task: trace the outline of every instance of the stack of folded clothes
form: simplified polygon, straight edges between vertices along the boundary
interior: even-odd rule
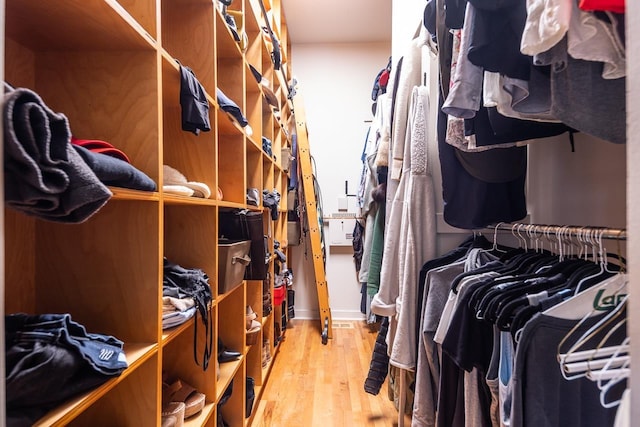
[[[7,425],[19,426],[32,425],[48,411],[54,408],[69,398],[93,389],[113,377],[120,375],[128,366],[123,348],[123,342],[112,336],[87,332],[84,326],[72,320],[70,314],[43,314],[39,315],[13,314],[5,317],[6,354],[6,387]]]
[[[146,191],[156,191],[156,183],[129,163],[126,154],[104,141],[76,139],[72,135],[67,117],[62,114],[53,112],[35,92],[25,88],[13,88],[5,83],[3,106],[5,173],[5,200],[8,206],[27,214],[51,221],[69,223],[80,223],[85,221],[99,210],[113,195],[106,185]]]
[[[185,322],[194,316],[196,311],[195,302],[192,297],[180,298],[167,296],[163,296],[162,328],[166,329],[177,326]]]

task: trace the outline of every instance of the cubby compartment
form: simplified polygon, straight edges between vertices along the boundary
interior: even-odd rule
[[[216,12],[216,66],[217,88],[223,91],[224,94],[235,103],[246,116],[245,109],[244,95],[245,87],[245,64],[242,52],[235,41],[220,12]]]
[[[261,345],[262,351],[269,352],[267,353],[271,356],[267,359],[267,363],[261,367],[262,381],[263,385],[266,381],[266,378],[271,367],[273,363],[274,357],[274,332],[273,322],[265,322],[262,332],[262,339]],[[278,315],[281,311],[274,304],[274,309],[270,317],[276,321]]]
[[[161,0],[162,14],[162,46],[170,55],[184,66],[189,67],[194,73],[198,80],[209,94],[215,94],[215,77],[213,55],[215,48],[215,7],[213,2],[202,0],[192,0],[188,1],[176,0]]]
[[[283,166],[282,149],[282,131],[278,121],[274,121],[273,136],[274,134],[273,143],[274,161],[276,170],[276,174],[281,174]],[[280,191],[279,187],[276,188]],[[276,182],[276,186],[279,184]]]
[[[53,424],[51,419],[42,419],[37,425],[47,426],[54,425],[65,425],[81,427],[89,425],[93,426],[108,427],[117,425],[124,426],[134,425],[144,427],[150,427],[159,425],[160,419],[160,412],[158,411],[156,397],[159,393],[158,389],[160,382],[157,375],[159,357],[155,355],[143,363],[133,372],[117,384],[108,392],[70,422],[63,421],[58,424]]]
[[[200,269],[207,274],[213,296],[217,287],[217,280],[216,276],[217,268],[216,260],[217,248],[217,208],[213,206],[188,205],[176,204],[164,204],[164,256],[170,261],[189,269]]]
[[[262,93],[259,87],[259,84],[254,77],[248,65],[245,69],[246,93],[246,110],[245,115],[253,131],[252,138],[258,143],[261,139],[263,126],[262,122],[263,116],[262,112],[263,98]]]
[[[251,307],[257,315],[256,320],[260,322],[263,328],[267,319],[264,315],[263,308],[263,281],[257,280],[248,280],[246,287],[246,293],[247,305]],[[255,379],[258,386],[262,384],[261,372],[262,354],[262,328],[255,343],[247,346],[247,375]]]
[[[183,129],[182,108],[179,98],[180,82],[180,77],[177,65],[163,56],[163,104],[162,108],[163,116],[163,163],[179,172],[187,181],[206,185],[210,191],[210,199],[217,199],[217,180],[215,167],[217,154],[215,146],[216,133],[215,106],[210,103],[209,120],[211,131],[207,132],[201,131],[197,134]],[[165,176],[164,179],[169,183],[174,183]]]
[[[88,5],[79,1],[70,1],[54,4],[30,1],[7,2],[5,49],[6,47],[5,80],[15,87],[25,87],[36,92],[50,109],[68,117],[71,131],[77,138],[102,140],[110,143],[127,154],[133,165],[158,182],[158,101],[157,62],[154,44],[131,24],[131,19],[124,10],[114,9],[105,2],[99,2]]]
[[[262,187],[263,172],[262,151],[252,143],[247,144],[247,189],[257,189],[258,193],[258,207],[262,205],[262,193],[263,185]]]
[[[227,423],[234,426],[243,426],[242,419],[235,416],[235,412],[242,414],[244,395],[244,388],[245,366],[246,361],[245,352],[245,299],[244,286],[240,286],[223,297],[218,304],[217,328],[220,339],[217,343],[217,352],[223,351],[219,346],[222,344],[226,350],[241,352],[242,356],[237,360],[220,363],[219,368],[220,373],[216,383],[216,401],[218,405],[217,411],[221,412]],[[221,406],[221,399],[231,383],[232,393],[228,400]]]
[[[142,28],[148,35],[151,39],[158,40],[156,18],[157,16],[156,1],[150,0],[118,0],[118,2]]]
[[[274,167],[275,172],[274,175],[274,188],[279,192],[280,196],[280,200],[278,208],[281,211],[286,210],[286,192],[283,188],[283,173],[278,163]],[[280,151],[277,152],[280,153]]]
[[[148,49],[155,46],[155,40],[150,39],[130,18],[129,14],[124,9],[112,7],[111,2],[93,2],[89,4],[81,0],[69,0],[62,2],[51,3],[34,0],[22,0],[6,2],[5,26],[6,37],[24,45],[34,51],[108,50],[113,51]],[[5,66],[13,59],[7,51]]]
[[[263,48],[262,37],[262,31],[259,23],[256,18],[256,15],[252,9],[248,5],[248,1],[245,10],[245,29],[248,39],[248,47],[245,56],[248,62],[258,69],[260,72],[261,54]]]
[[[287,236],[285,232],[287,225],[287,210],[286,206],[283,206],[283,203],[286,203],[286,200],[280,200],[280,214],[277,221],[275,222],[274,227],[275,230],[274,237],[280,244],[280,250],[283,252],[287,245]]]
[[[218,299],[218,335],[227,349],[244,353],[245,335],[245,312],[246,308],[245,299],[245,288],[243,284],[226,293]]]
[[[275,122],[273,113],[272,109],[265,99],[263,99],[261,104],[262,120],[262,135],[268,138],[272,141],[272,153],[273,151],[273,142],[274,136],[273,127]]]
[[[5,266],[5,313],[50,314],[69,314],[72,320],[84,326],[87,332],[113,336],[124,342],[124,352],[129,366],[121,374],[92,389],[70,398],[45,415],[36,425],[65,425],[80,413],[88,409],[106,414],[103,403],[126,398],[133,383],[138,381],[154,384],[156,377],[138,371],[157,353],[158,327],[158,264],[159,206],[157,201],[111,201],[83,224],[63,224],[44,221],[9,209],[5,210],[5,243],[10,250]],[[131,399],[127,410],[145,413],[145,396],[136,401]],[[140,242],[140,246],[133,248],[128,243],[130,238]],[[154,420],[151,412],[149,419]]]
[[[199,314],[196,318],[188,321],[188,326],[176,337],[163,347],[162,377],[164,392],[178,381],[191,386],[205,395],[205,405],[201,412],[184,420],[187,425],[202,426],[213,415],[216,397],[216,363],[215,344],[216,338],[214,330],[210,336]],[[203,357],[204,357],[205,345],[210,347],[206,349],[210,357],[205,368]],[[208,314],[213,320],[216,316],[216,308],[212,307]],[[197,355],[198,361],[194,360]]]
[[[224,200],[240,204],[246,204],[245,166],[246,165],[245,148],[245,136],[236,129],[230,129],[228,133],[221,130],[218,135],[218,184],[224,196]],[[218,116],[219,123],[228,119]]]
[[[157,238],[160,234],[160,215],[158,201],[111,201],[85,223],[72,225],[43,221],[7,209],[5,234],[6,246],[12,248],[22,248],[5,267],[7,286],[5,292],[7,313],[25,311],[31,314],[56,313],[68,313],[91,332],[112,335],[130,345],[144,345],[158,341],[159,287],[161,280],[158,271],[162,242]],[[136,246],[130,245],[132,241],[138,242]]]
[[[267,157],[267,155],[263,153],[263,188],[271,192],[274,187],[274,167],[271,158]]]
[[[221,413],[224,420],[230,427],[241,427],[245,425],[245,391],[246,387],[245,380],[245,373],[244,364],[241,364],[235,372],[233,378],[232,392],[228,400],[220,407],[218,409]]]

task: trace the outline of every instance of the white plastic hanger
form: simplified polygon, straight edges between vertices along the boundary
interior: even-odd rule
[[[629,359],[628,351],[629,345],[620,344],[606,346],[610,338],[617,330],[626,325],[626,317],[612,326],[596,347],[588,356],[585,361],[575,359],[569,360],[575,353],[570,354],[564,359],[565,363],[563,369],[569,374],[580,372],[585,372],[588,378],[592,371],[596,371],[606,367],[611,368],[621,367],[627,363]]]
[[[601,319],[593,325],[578,338],[574,342],[565,353],[560,352],[563,346],[573,335],[578,328],[590,317],[596,312],[595,308],[578,322],[561,341],[558,345],[557,356],[561,369],[561,373],[565,379],[570,380],[587,376],[585,371],[572,374],[567,373],[565,367],[566,363],[566,357],[582,346],[592,338],[596,333],[600,331],[621,315],[623,309],[626,304],[627,297],[626,295],[618,305]]]
[[[607,401],[607,396],[613,387],[623,381],[626,381],[629,377],[631,372],[630,367],[630,358],[627,362],[618,368],[611,369],[610,363],[606,365],[598,374],[593,373],[588,376],[592,379],[595,378],[599,389],[601,390],[600,395],[600,402],[603,407],[607,408],[611,408],[618,405],[622,400],[622,395],[619,400]],[[623,341],[623,345],[629,345],[630,341],[629,336]],[[605,384],[602,382],[608,380]]]

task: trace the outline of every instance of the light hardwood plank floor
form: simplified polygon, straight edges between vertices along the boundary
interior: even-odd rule
[[[292,319],[289,323],[278,354],[256,410],[252,427],[344,427],[364,426],[385,427],[398,426],[398,413],[393,404],[388,398],[386,381],[378,395],[374,396],[364,391],[364,382],[368,373],[373,347],[377,334],[363,321],[333,321],[342,327],[333,327],[333,338],[324,346],[321,342],[319,321]],[[410,418],[405,416],[405,426],[410,426]]]

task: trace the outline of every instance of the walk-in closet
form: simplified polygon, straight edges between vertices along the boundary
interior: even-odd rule
[[[0,75],[3,81],[0,193],[5,202],[0,214],[0,311],[0,427],[46,426],[263,427],[628,427],[640,418],[640,370],[633,368],[640,346],[640,168],[640,53],[640,3],[623,0],[350,0],[59,0],[0,0]]]

